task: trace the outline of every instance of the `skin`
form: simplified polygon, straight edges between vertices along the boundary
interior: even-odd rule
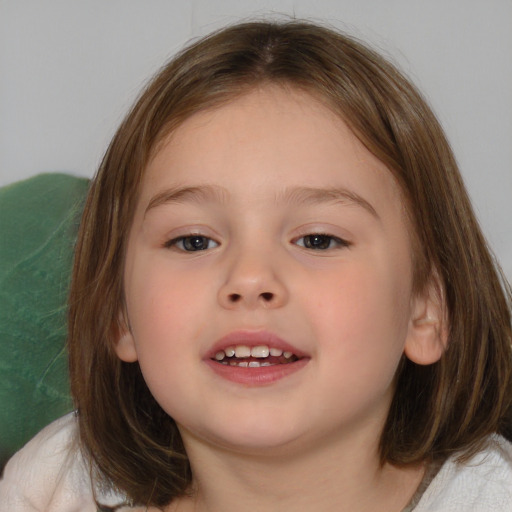
[[[425,365],[440,358],[445,341],[441,333],[442,306],[428,287],[423,296],[413,296],[411,245],[400,190],[388,169],[365,148],[339,117],[304,92],[268,86],[251,92],[215,110],[194,114],[167,139],[147,167],[128,243],[125,272],[126,328],[115,348],[122,361],[138,361],[148,385],[158,402],[178,423],[194,473],[192,496],[173,503],[168,510],[251,511],[303,510],[398,511],[408,502],[422,477],[423,467],[399,468],[379,464],[378,443],[393,393],[394,374],[403,355]],[[290,343],[310,358],[302,369],[267,385],[251,386],[224,380],[205,364],[205,355],[220,338],[240,329],[252,332],[269,331]],[[205,250],[186,252],[182,237],[199,236]],[[328,248],[309,249],[310,234],[322,234]],[[314,199],[302,189],[337,190],[336,196],[316,193]]]

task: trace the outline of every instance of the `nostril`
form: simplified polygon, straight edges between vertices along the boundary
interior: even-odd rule
[[[228,304],[232,307],[237,306],[243,303],[254,306],[259,303],[261,307],[261,305],[265,307],[269,307],[272,305],[279,303],[278,297],[279,296],[272,292],[263,292],[252,295],[252,293],[230,293],[224,296],[225,297],[226,305]]]

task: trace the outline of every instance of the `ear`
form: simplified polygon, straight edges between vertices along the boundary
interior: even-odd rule
[[[138,360],[135,342],[128,322],[124,319],[127,315],[120,313],[118,323],[116,340],[114,344],[114,349],[119,359],[125,362],[134,362]]]
[[[440,359],[446,348],[448,339],[448,318],[445,300],[444,289],[436,272],[434,272],[423,292],[412,299],[411,316],[409,324],[408,334],[404,350],[405,355],[413,362],[422,365],[428,365],[436,362]]]

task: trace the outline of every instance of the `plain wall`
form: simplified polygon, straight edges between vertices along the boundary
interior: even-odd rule
[[[512,277],[512,1],[508,0],[300,0],[81,0],[0,0],[0,186],[41,172],[62,171],[85,176],[92,176],[113,132],[148,77],[189,40],[226,24],[275,12],[326,21],[371,43],[399,64],[426,95],[448,134],[485,231],[508,276]]]

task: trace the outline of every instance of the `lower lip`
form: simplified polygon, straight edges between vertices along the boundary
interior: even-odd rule
[[[271,384],[285,378],[302,369],[308,364],[309,358],[304,357],[292,363],[278,364],[270,366],[258,367],[253,368],[224,365],[214,361],[210,360],[205,361],[214,372],[222,378],[240,384],[251,386],[262,386]]]

